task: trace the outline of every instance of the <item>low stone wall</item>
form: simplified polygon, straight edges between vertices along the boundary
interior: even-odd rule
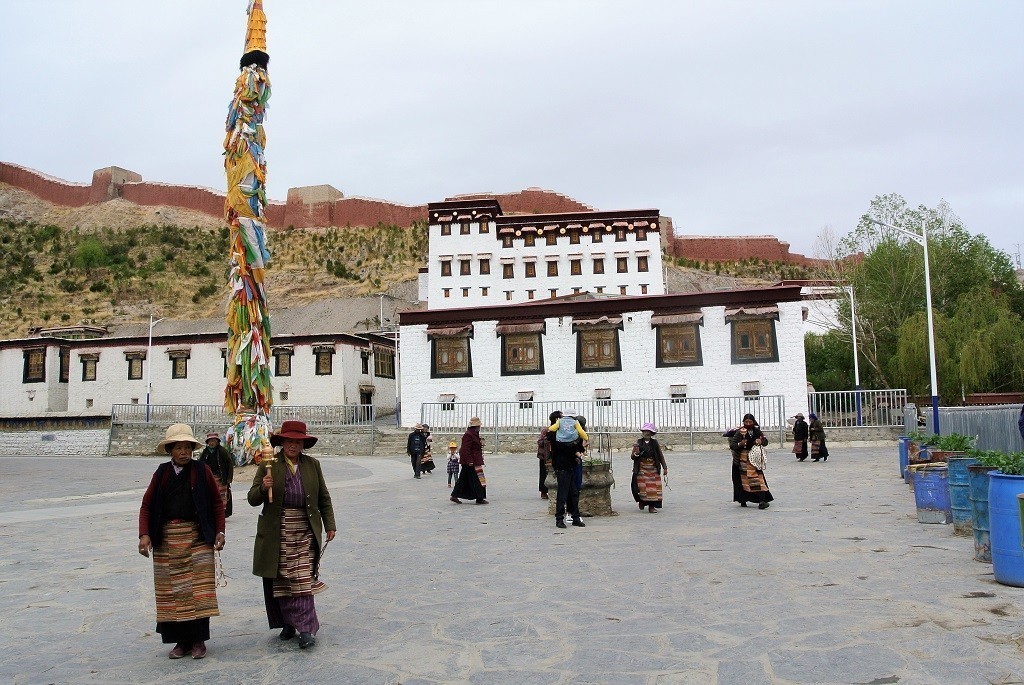
[[[110,456],[125,456],[152,455],[156,446],[165,434],[166,426],[162,424],[141,425],[137,424],[113,426],[110,433]],[[319,456],[363,456],[372,454],[374,438],[369,432],[355,433],[348,429],[319,429],[309,431],[319,438],[313,453]],[[198,440],[203,441],[207,433],[212,432],[224,433],[225,425],[197,425],[192,427]]]
[[[93,429],[91,430],[19,431],[0,433],[0,456],[38,456],[49,457],[72,456],[93,457],[106,455],[109,432],[105,429]]]

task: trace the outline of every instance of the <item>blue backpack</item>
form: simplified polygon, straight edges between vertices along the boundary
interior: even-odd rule
[[[566,443],[572,443],[579,439],[579,434],[576,428],[577,420],[573,417],[564,417],[559,419],[558,426],[555,438],[557,442]]]

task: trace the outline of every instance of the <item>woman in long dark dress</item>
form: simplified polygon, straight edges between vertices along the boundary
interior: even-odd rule
[[[804,416],[802,413],[796,413],[793,428],[794,445],[793,452],[796,456],[797,460],[802,461],[806,460],[808,453],[808,442],[809,428]]]
[[[469,427],[462,437],[461,447],[459,451],[461,470],[458,478],[451,492],[450,499],[453,503],[461,504],[461,498],[474,499],[476,504],[488,504],[486,497],[486,479],[483,470],[482,440],[479,435],[481,420],[477,417],[472,417],[469,423]]]
[[[667,465],[660,445],[654,436],[657,432],[655,424],[647,421],[641,428],[642,437],[635,442],[630,456],[633,461],[633,471],[631,481],[631,489],[634,499],[642,510],[646,507],[651,514],[662,508],[663,492],[662,472],[667,476]]]
[[[825,431],[821,422],[816,414],[810,412],[809,416],[810,420],[809,429],[810,451],[812,461],[827,461],[829,454],[825,441]]]
[[[743,419],[743,425],[730,436],[729,442],[732,453],[732,477],[734,498],[742,507],[746,507],[748,502],[757,502],[759,509],[766,509],[774,498],[768,488],[763,472],[755,468],[748,459],[748,452],[755,445],[767,446],[767,440],[761,431],[757,422],[752,414],[746,414]]]

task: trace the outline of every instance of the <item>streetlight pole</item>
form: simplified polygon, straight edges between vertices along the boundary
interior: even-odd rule
[[[155,325],[165,319],[162,318],[154,320],[152,315],[150,315],[146,360],[146,422],[149,423],[150,417],[151,374],[151,361],[152,332]]]
[[[920,234],[868,217],[870,222],[896,231],[910,238],[923,247],[924,255],[925,279],[926,298],[931,384],[931,398],[933,421],[932,429],[936,435],[940,434],[939,413],[939,406],[933,318],[928,243],[928,237],[927,227],[924,219],[922,219],[922,230]]]
[[[858,426],[862,426],[862,402],[857,343],[856,314],[855,299],[853,286],[847,286],[844,288],[849,295],[851,302],[851,320],[853,347],[853,355],[855,378],[855,400]]]

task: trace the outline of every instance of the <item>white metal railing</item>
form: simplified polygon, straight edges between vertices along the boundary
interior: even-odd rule
[[[644,422],[653,421],[660,432],[687,433],[693,434],[722,432],[740,424],[744,415],[750,413],[756,417],[763,430],[784,432],[787,428],[784,397],[774,394],[749,397],[725,397],[670,399],[489,402],[422,403],[420,422],[429,425],[432,431],[462,432],[472,417],[479,417],[487,432],[506,434],[531,434],[548,424],[549,416],[554,411],[572,411],[587,418],[587,429],[599,433],[637,433]]]
[[[219,405],[154,405],[114,404],[111,413],[111,425],[187,423],[192,426],[201,425],[230,425],[234,418]],[[376,418],[375,409],[372,405],[360,405],[353,404],[329,406],[275,406],[271,408],[270,418],[272,426],[279,426],[285,420],[294,419],[304,421],[309,428],[334,427],[373,427]]]
[[[808,393],[808,405],[810,413],[815,413],[825,427],[891,427],[903,425],[903,412],[907,402],[907,391],[903,389],[885,389],[883,390],[831,391]]]

